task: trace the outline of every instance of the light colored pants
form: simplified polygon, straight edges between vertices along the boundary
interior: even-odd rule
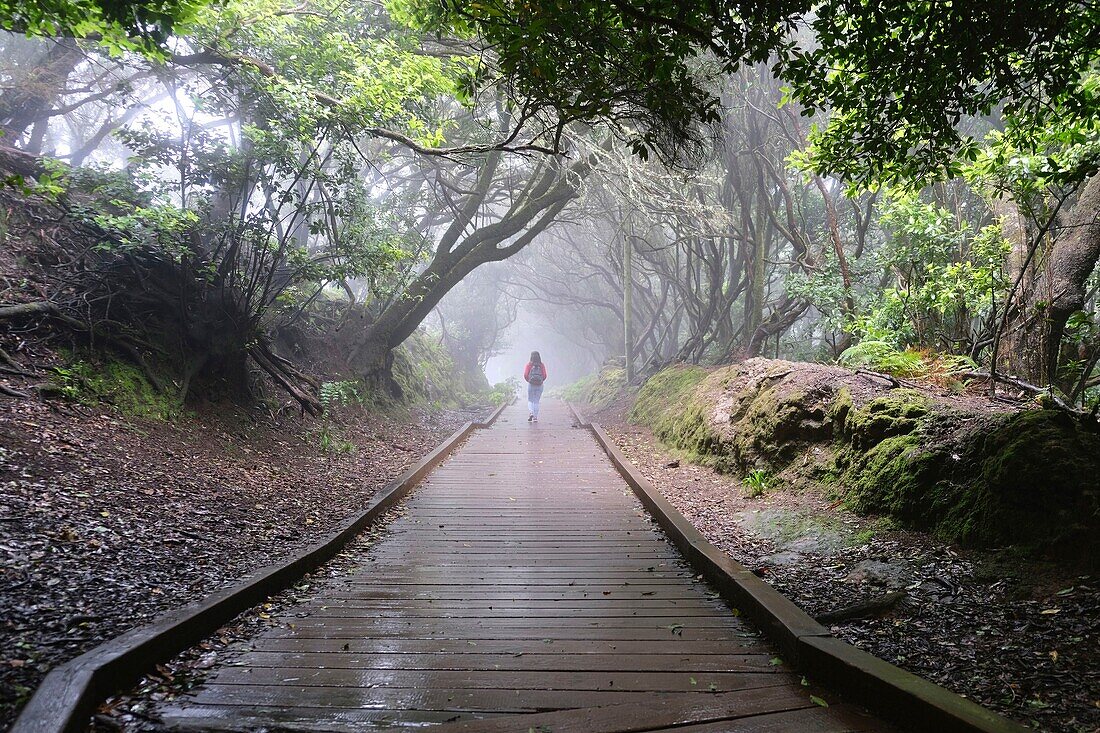
[[[538,385],[528,384],[528,398],[529,412],[536,417],[538,416],[540,403],[544,385]]]

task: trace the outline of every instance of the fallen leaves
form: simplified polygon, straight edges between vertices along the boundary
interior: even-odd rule
[[[787,537],[772,541],[755,529],[767,511],[795,509],[831,518],[856,532],[872,525],[842,508],[841,504],[808,491],[777,492],[763,501],[747,501],[736,478],[687,464],[675,472],[666,467],[673,460],[646,430],[604,414],[600,420],[625,454],[712,543],[755,572],[811,615],[860,602],[888,590],[877,576],[855,582],[843,582],[855,569],[874,562],[906,570],[906,603],[880,618],[858,619],[833,628],[833,633],[854,645],[1041,731],[1063,733],[1100,729],[1100,580],[1095,576],[1077,576],[1055,565],[1027,565],[1011,554],[962,552],[919,533],[876,529],[856,543],[806,550],[808,528],[785,529]]]
[[[408,422],[361,414],[343,416],[349,435],[361,436],[355,455],[325,455],[306,435],[308,425],[294,418],[278,424],[226,405],[170,423],[120,420],[89,408],[79,413],[35,401],[0,402],[0,728],[13,718],[16,710],[51,667],[135,626],[146,624],[161,612],[198,599],[314,539],[369,501],[372,494],[468,419],[469,414],[412,415]],[[392,450],[392,442],[414,451]]]

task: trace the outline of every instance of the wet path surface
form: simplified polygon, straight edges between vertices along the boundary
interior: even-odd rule
[[[189,729],[369,730],[471,721],[464,730],[528,730],[528,718],[537,730],[659,730],[675,724],[684,731],[883,731],[887,727],[840,704],[821,708],[750,625],[698,580],[652,522],[587,430],[574,428],[566,405],[548,400],[538,424],[529,424],[521,402],[508,409],[492,428],[476,432],[415,491],[382,540],[365,552],[356,570],[321,588],[307,603],[289,609],[279,624],[244,645],[200,687],[159,710],[168,726]]]

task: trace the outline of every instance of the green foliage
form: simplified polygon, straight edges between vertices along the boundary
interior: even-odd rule
[[[137,366],[116,360],[97,361],[75,358],[64,365],[53,368],[52,391],[66,399],[88,405],[103,403],[112,405],[125,415],[167,420],[174,418],[181,412],[182,406],[175,395],[160,393],[148,380]]]
[[[164,44],[178,26],[185,26],[210,0],[0,0],[0,28],[29,36],[93,38],[115,55],[128,51],[138,51],[156,59],[165,56]]]
[[[450,119],[440,115],[441,102],[457,96],[459,80],[467,73],[471,62],[461,54],[428,54],[421,51],[420,38],[380,11],[376,5],[325,0],[311,2],[307,12],[300,6],[276,0],[230,0],[211,7],[199,16],[191,30],[196,41],[207,48],[215,48],[226,58],[242,57],[263,62],[278,73],[267,74],[252,63],[238,65],[241,80],[261,91],[271,107],[274,137],[300,139],[338,132],[353,135],[358,131],[387,127],[407,134],[418,143],[429,146],[441,143]]]
[[[120,174],[83,172],[82,189],[109,200],[114,211],[92,210],[87,215],[99,225],[117,233],[117,241],[130,248],[152,248],[177,261],[186,258],[198,269],[235,279],[253,308],[265,308],[277,299],[288,305],[314,294],[321,283],[361,277],[373,286],[383,281],[407,255],[393,222],[379,212],[355,169],[359,160],[348,146],[337,147],[325,161],[311,154],[312,140],[289,134],[285,128],[270,126],[267,130],[245,129],[250,141],[247,153],[196,129],[183,141],[152,129],[131,129],[119,135],[135,153],[127,180],[120,180]],[[257,183],[250,171],[257,168],[278,181],[304,177],[312,181],[311,195],[288,183],[274,191],[278,203],[286,209],[248,209],[240,220],[211,220],[208,215],[215,198],[235,189],[251,190]],[[164,177],[180,158],[190,163],[175,182]],[[310,233],[308,244],[290,235],[297,224]],[[194,241],[217,240],[214,249],[196,248]],[[281,270],[282,275],[276,281],[255,271]],[[176,192],[183,190],[184,207],[175,204]],[[239,239],[240,246],[227,246],[226,238]]]
[[[920,354],[912,351],[899,351],[889,343],[882,341],[862,341],[842,352],[838,360],[841,365],[852,367],[864,367],[901,376],[917,376],[924,372],[926,365]]]
[[[4,186],[13,188],[19,191],[25,196],[38,196],[48,201],[56,203],[60,197],[68,188],[69,180],[67,167],[55,159],[47,158],[42,160],[43,172],[33,178],[29,179],[21,174],[10,174],[1,179]]]
[[[751,30],[732,13],[716,19],[707,5],[677,0],[651,1],[641,10],[625,13],[615,6],[593,0],[550,5],[491,0],[475,3],[420,0],[390,0],[388,6],[393,14],[426,31],[475,38],[493,50],[492,61],[474,68],[468,77],[469,95],[489,84],[498,83],[523,104],[527,114],[552,113],[564,120],[611,121],[629,133],[628,144],[644,159],[652,152],[669,159],[684,153],[699,155],[706,135],[702,127],[719,121],[719,101],[710,87],[715,65],[695,62],[698,41],[694,34],[670,28],[668,18],[675,18],[678,29],[696,25],[707,38],[717,22],[723,24],[713,32],[730,53],[739,57],[753,46],[760,61],[767,56],[761,36],[777,40],[782,34],[781,26],[754,26]],[[758,5],[758,14],[777,21],[781,16],[768,5]]]
[[[327,408],[334,405],[345,406],[363,404],[365,400],[361,382],[357,380],[344,380],[342,381],[327,381],[322,383],[319,392],[319,397],[323,405]]]
[[[1007,286],[1003,273],[1003,264],[1010,248],[997,225],[988,225],[974,233],[967,222],[958,220],[956,214],[941,206],[923,201],[917,195],[893,192],[884,199],[879,223],[889,235],[884,246],[874,254],[879,266],[894,275],[897,284],[870,294],[863,315],[856,319],[854,329],[866,338],[889,341],[897,345],[936,345],[948,349],[974,341],[973,325],[988,317],[995,299],[1003,299]]]
[[[751,498],[757,498],[763,495],[772,484],[773,478],[765,469],[753,469],[742,478],[742,483],[746,490],[746,494]]]
[[[811,109],[830,109],[828,124],[812,133],[817,169],[835,171],[861,183],[913,181],[923,185],[936,178],[951,178],[961,173],[962,162],[978,156],[978,144],[960,123],[967,116],[989,115],[996,105],[1031,128],[1063,128],[1068,120],[1095,120],[1098,106],[1095,89],[1082,79],[1096,65],[1097,49],[1091,35],[1100,20],[1100,8],[1047,0],[1005,3],[994,0],[977,0],[963,4],[906,1],[880,5],[829,2],[815,6],[812,44],[791,50],[781,65],[783,77],[792,84],[792,96]]]
[[[509,377],[506,381],[494,384],[486,396],[492,404],[497,405],[513,400],[522,387],[519,379],[515,377]]]
[[[1095,114],[1083,117],[1078,116],[1079,110],[1063,105],[1050,105],[1047,110],[1047,118],[1040,120],[1025,116],[1006,114],[1004,129],[989,132],[977,152],[960,172],[969,181],[1007,191],[1026,208],[1035,197],[1040,197],[1049,190],[1072,185],[1089,177],[1100,167],[1100,121]],[[1094,101],[1100,93],[1100,75],[1094,70],[1081,78],[1081,86]]]
[[[996,304],[1004,303],[1009,285],[1004,269],[1010,246],[998,224],[978,225],[989,205],[960,181],[949,188],[952,209],[941,203],[947,197],[942,190],[917,194],[898,189],[887,190],[878,205],[878,224],[885,237],[880,245],[848,263],[853,285],[851,294],[845,289],[836,258],[826,248],[823,259],[812,274],[795,272],[788,276],[786,288],[789,295],[805,298],[824,314],[824,326],[859,336],[864,343],[840,357],[843,364],[866,366],[901,375],[916,375],[927,370],[919,352],[930,350],[947,354],[969,353],[988,341]]]
[[[966,373],[978,371],[978,366],[969,356],[953,354],[939,354],[927,351],[899,350],[889,343],[881,341],[861,341],[841,353],[837,363],[850,368],[864,367],[871,370],[891,374],[898,377],[917,378],[938,383],[950,385]]]
[[[826,1],[697,3],[684,0],[649,0],[640,4],[602,3],[597,0],[550,5],[490,0],[484,2],[389,0],[392,14],[424,30],[477,39],[493,51],[493,65],[478,69],[469,83],[504,81],[512,92],[536,110],[554,110],[563,120],[613,120],[629,130],[631,146],[643,157],[652,149],[666,154],[699,137],[698,125],[716,121],[719,100],[705,80],[712,70],[735,71],[743,65],[771,60],[778,74],[789,83],[788,98],[803,104],[803,115],[830,109],[828,124],[813,131],[815,167],[866,183],[951,177],[961,168],[957,160],[975,157],[977,145],[959,125],[965,117],[989,114],[996,104],[1037,127],[1050,120],[1052,107],[1079,121],[1097,118],[1097,94],[1081,78],[1097,64],[1094,30],[1100,23],[1100,9],[1088,4],[1035,0],[1006,4],[997,0],[975,0],[963,4],[908,1],[885,4]]]

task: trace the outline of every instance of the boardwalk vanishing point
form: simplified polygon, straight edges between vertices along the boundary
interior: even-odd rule
[[[313,597],[287,610],[273,627],[236,649],[194,690],[158,710],[168,727],[189,730],[405,730],[429,726],[436,731],[657,731],[888,731],[891,726],[823,691],[807,687],[760,634],[700,579],[652,520],[589,431],[577,428],[566,404],[548,400],[539,423],[529,424],[521,405],[511,406],[490,429],[477,431],[415,490],[382,538],[362,554],[356,570],[332,582],[316,584]]]

